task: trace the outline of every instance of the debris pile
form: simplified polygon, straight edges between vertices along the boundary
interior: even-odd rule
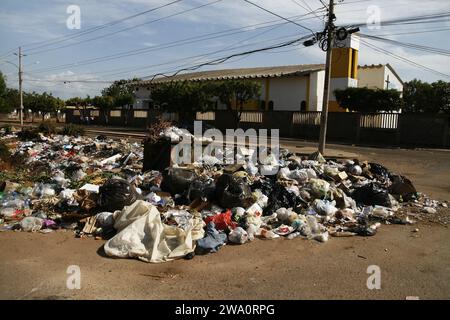
[[[106,255],[125,258],[137,258],[147,262],[161,262],[182,257],[189,259],[196,254],[216,252],[227,243],[244,244],[257,238],[264,239],[284,238],[289,241],[297,237],[323,242],[329,241],[330,237],[374,236],[381,224],[412,224],[421,215],[433,214],[440,206],[447,207],[447,203],[440,203],[418,193],[410,180],[400,175],[396,175],[380,164],[348,159],[326,159],[318,152],[304,158],[283,149],[279,158],[271,154],[254,163],[250,161],[252,152],[241,152],[241,164],[224,165],[211,156],[183,167],[173,166],[162,171],[143,171],[143,145],[122,140],[117,141],[101,136],[95,138],[40,134],[36,136],[24,138],[5,131],[0,136],[3,151],[0,155],[0,231],[14,230],[47,233],[62,229],[71,230],[79,237],[88,236],[107,239],[104,248]],[[183,134],[175,128],[165,128],[162,135],[174,139]],[[228,154],[230,150],[223,149],[221,154]]]

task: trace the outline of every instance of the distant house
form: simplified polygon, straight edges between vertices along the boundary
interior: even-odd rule
[[[152,83],[157,83],[173,81],[210,81],[240,79],[246,79],[261,82],[260,96],[246,104],[243,109],[248,110],[298,111],[322,111],[323,89],[325,73],[323,64],[306,64],[304,65],[293,65],[266,67],[246,68],[228,69],[196,72],[177,75],[173,77],[154,79]],[[402,91],[403,83],[391,66],[388,64],[375,66],[358,66],[358,86],[367,86],[371,88],[393,88]],[[133,109],[147,109],[152,108],[150,81],[143,81],[135,91],[136,99]],[[217,110],[225,109],[225,106],[217,102]]]

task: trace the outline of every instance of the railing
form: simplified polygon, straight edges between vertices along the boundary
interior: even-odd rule
[[[147,118],[148,114],[147,115],[147,111],[143,110],[135,110],[133,114],[133,117],[136,118]]]
[[[261,112],[243,112],[242,111],[240,120],[241,122],[258,123],[262,123],[263,121],[263,113]]]
[[[292,122],[293,124],[308,125],[320,125],[321,117],[321,112],[295,112],[293,113]]]
[[[110,117],[121,117],[121,110],[111,110],[110,113]]]
[[[360,128],[367,128],[388,129],[397,129],[398,123],[398,113],[381,113],[379,114],[361,114],[360,121]]]
[[[215,119],[215,112],[196,112],[196,120],[214,121]]]

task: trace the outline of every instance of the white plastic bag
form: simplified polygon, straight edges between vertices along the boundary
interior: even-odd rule
[[[232,230],[228,236],[228,240],[233,243],[242,244],[243,244],[248,241],[249,237],[247,233],[243,228],[239,227],[238,227],[233,230]]]

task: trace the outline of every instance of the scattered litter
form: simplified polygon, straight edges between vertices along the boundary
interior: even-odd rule
[[[13,171],[0,172],[0,231],[20,230],[47,234],[59,229],[73,230],[76,235],[101,239],[107,235],[109,239],[104,246],[106,255],[121,258],[135,258],[148,262],[163,262],[179,258],[192,259],[196,253],[216,252],[227,243],[242,244],[259,239],[304,239],[327,242],[330,237],[374,236],[382,224],[413,224],[423,216],[429,217],[444,211],[448,204],[430,199],[416,190],[412,182],[405,177],[394,173],[380,164],[347,159],[339,160],[327,160],[318,151],[306,158],[281,150],[279,159],[271,152],[257,161],[249,161],[256,150],[238,147],[238,157],[243,163],[224,165],[213,156],[202,156],[200,160],[185,166],[173,166],[160,171],[144,171],[144,148],[142,144],[110,139],[104,136],[95,138],[56,135],[50,136],[38,135],[29,137],[31,141],[21,141],[16,134],[4,135],[0,134],[0,139],[13,140],[8,144],[12,156],[21,162]],[[175,127],[164,128],[157,136],[175,141],[194,136],[186,131]],[[228,156],[233,150],[227,147],[216,152]],[[418,233],[420,229],[416,228],[410,232]]]

